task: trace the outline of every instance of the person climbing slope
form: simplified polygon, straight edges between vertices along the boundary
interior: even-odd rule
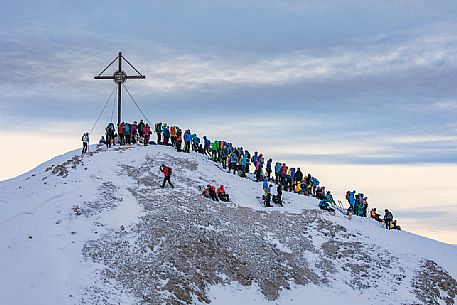
[[[172,188],[174,188],[173,184],[172,184],[170,179],[172,174],[172,169],[164,164],[162,164],[160,168],[160,171],[164,174],[164,178],[163,183],[161,186],[161,188],[164,188],[165,186],[165,184],[168,180],[168,182]]]

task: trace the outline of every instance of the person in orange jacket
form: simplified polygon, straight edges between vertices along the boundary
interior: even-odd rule
[[[221,185],[217,190],[217,195],[220,200],[226,202],[230,201],[228,193],[227,195],[225,191],[224,185]]]

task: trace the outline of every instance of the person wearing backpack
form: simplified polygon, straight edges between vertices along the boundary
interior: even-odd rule
[[[83,134],[82,139],[83,145],[82,154],[88,153],[87,152],[89,140],[89,133],[87,132]]]
[[[171,168],[166,166],[167,165],[162,164],[160,168],[160,171],[164,174],[164,178],[163,183],[161,186],[161,188],[164,188],[165,186],[165,184],[168,180],[168,182],[173,189],[174,187],[170,180],[172,174],[172,170]]]
[[[155,124],[155,131],[157,134],[157,144],[160,144],[161,142],[162,125],[162,123],[160,122]]]
[[[385,209],[384,221],[386,226],[386,229],[391,229],[391,225],[393,218],[393,214],[387,209]]]

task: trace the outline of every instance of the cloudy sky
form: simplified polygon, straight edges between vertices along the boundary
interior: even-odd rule
[[[375,191],[380,184],[399,189],[402,181],[389,178],[398,175],[409,181],[418,181],[404,191],[414,195],[397,202],[393,199],[385,203],[386,193],[379,194],[379,203],[403,212],[404,222],[422,221],[425,207],[430,208],[430,226],[450,237],[457,229],[454,220],[457,215],[457,85],[457,1],[354,1],[304,1],[288,0],[164,1],[0,1],[0,66],[0,117],[2,124],[0,134],[4,140],[1,179],[12,177],[57,154],[79,146],[81,133],[90,129],[114,87],[113,81],[93,80],[120,51],[146,76],[146,80],[129,80],[126,85],[151,121],[164,121],[177,124],[214,138],[225,138],[245,146],[264,151],[276,159],[292,161],[320,172],[321,180],[333,181],[335,189],[354,178],[363,188]],[[436,187],[447,185],[440,205],[431,198],[420,211],[415,204],[424,198],[419,191],[437,192]],[[125,119],[134,121],[141,115],[125,95]],[[380,182],[370,178],[387,168],[393,171]],[[112,106],[111,102],[101,120],[104,124],[111,118]],[[444,238],[438,233],[431,237],[455,243],[457,239]],[[32,152],[26,148],[31,145],[41,147]],[[431,171],[435,180],[431,183],[427,175]],[[103,129],[101,125],[96,127],[95,135]]]

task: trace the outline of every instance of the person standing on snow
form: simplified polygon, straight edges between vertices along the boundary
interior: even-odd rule
[[[164,188],[165,186],[165,184],[168,180],[168,182],[173,189],[174,187],[170,180],[172,172],[172,170],[171,168],[166,166],[167,165],[162,164],[160,168],[160,171],[164,174],[164,178],[163,183],[161,186],[161,188]]]
[[[234,152],[233,151],[229,157],[229,172],[230,174],[232,167],[233,169],[233,174],[236,174],[236,167],[238,159],[236,153]]]
[[[189,129],[185,131],[184,138],[185,145],[184,146],[184,151],[185,153],[189,153],[190,151],[190,147],[192,139],[192,136],[190,131]]]
[[[175,147],[176,145],[177,152],[181,152],[182,140],[183,142],[182,130],[177,127],[176,134],[177,135],[176,142]]]
[[[83,134],[82,139],[83,145],[82,154],[83,154],[87,153],[89,141],[89,133],[87,132]]]
[[[144,142],[144,146],[148,146],[149,142],[150,134],[152,134],[151,129],[150,131],[150,126],[147,124],[146,124],[143,129]]]
[[[391,229],[391,224],[393,220],[393,214],[387,209],[385,209],[384,221],[386,226],[386,229]]]
[[[271,158],[267,161],[266,168],[266,169],[268,180],[269,181],[271,180],[272,166],[272,160]]]
[[[155,124],[155,131],[157,134],[157,144],[161,144],[161,139],[162,127],[162,123],[160,122]]]

